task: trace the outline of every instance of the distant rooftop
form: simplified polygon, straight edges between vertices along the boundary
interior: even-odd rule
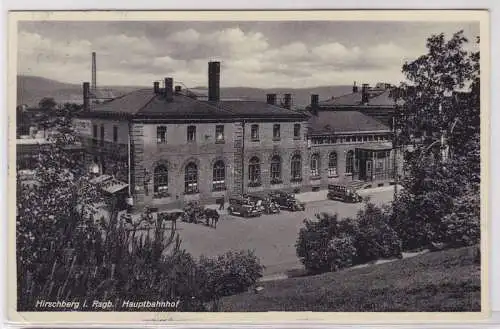
[[[345,133],[356,132],[360,133],[367,132],[390,132],[389,127],[385,125],[381,122],[368,115],[366,115],[358,111],[321,111],[316,115],[311,115],[309,119],[309,128],[311,134],[323,135],[339,133]]]
[[[395,100],[391,96],[391,89],[379,88],[373,88],[368,90],[368,102],[365,104],[362,103],[362,92],[360,87],[357,92],[351,93],[319,102],[318,105],[321,107],[361,107],[359,106],[368,107],[372,106],[383,107],[392,107],[396,105]]]
[[[30,136],[21,136],[21,138],[19,138],[16,140],[16,144],[23,145],[45,144],[47,144],[51,143],[51,142],[44,138],[39,138],[41,137],[34,138]]]

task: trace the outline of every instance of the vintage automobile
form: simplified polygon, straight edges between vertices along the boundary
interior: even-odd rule
[[[234,214],[239,215],[245,217],[256,217],[262,215],[262,210],[253,202],[247,197],[240,196],[236,197],[229,198],[229,205],[227,209],[229,216]]]
[[[339,183],[337,184],[329,184],[328,189],[327,198],[331,200],[339,200],[344,202],[348,202],[355,203],[360,202],[364,199],[356,192],[355,188],[348,183]]]
[[[271,200],[271,198],[258,195],[254,194],[249,194],[245,196],[250,199],[251,202],[255,203],[257,207],[259,207],[262,212],[268,214],[275,214],[280,212],[280,208],[278,204],[275,202]]]
[[[277,204],[280,208],[281,209],[285,209],[291,211],[301,211],[305,210],[305,203],[300,202],[291,194],[285,192],[279,191],[274,191],[276,192],[271,192],[269,195],[270,199]]]

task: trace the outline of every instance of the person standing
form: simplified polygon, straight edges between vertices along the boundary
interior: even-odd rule
[[[224,210],[225,198],[223,195],[218,201],[219,201],[219,211]]]

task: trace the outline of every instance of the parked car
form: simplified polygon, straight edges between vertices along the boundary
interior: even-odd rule
[[[291,211],[298,211],[305,210],[305,203],[298,201],[292,194],[280,191],[274,191],[276,192],[271,192],[269,195],[270,199],[277,204],[278,204],[281,209],[285,209]]]
[[[254,194],[245,195],[250,199],[251,202],[255,203],[263,213],[270,214],[280,213],[280,208],[278,204],[276,202],[272,201],[270,197],[264,197]]]
[[[348,202],[355,203],[360,202],[364,199],[357,193],[355,189],[347,183],[340,183],[338,184],[329,184],[328,189],[327,198],[331,200],[339,200],[344,202]]]
[[[241,196],[229,198],[229,205],[227,209],[228,214],[232,215],[234,214],[239,215],[245,217],[254,217],[262,215],[262,210],[253,202],[249,198]]]

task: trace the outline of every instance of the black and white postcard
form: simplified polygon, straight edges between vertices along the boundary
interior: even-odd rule
[[[489,115],[489,27],[487,11],[368,11],[13,12],[9,13],[9,317],[13,322],[49,323],[136,323],[140,321],[254,323],[310,321],[314,322],[471,320],[489,315],[487,264]]]

